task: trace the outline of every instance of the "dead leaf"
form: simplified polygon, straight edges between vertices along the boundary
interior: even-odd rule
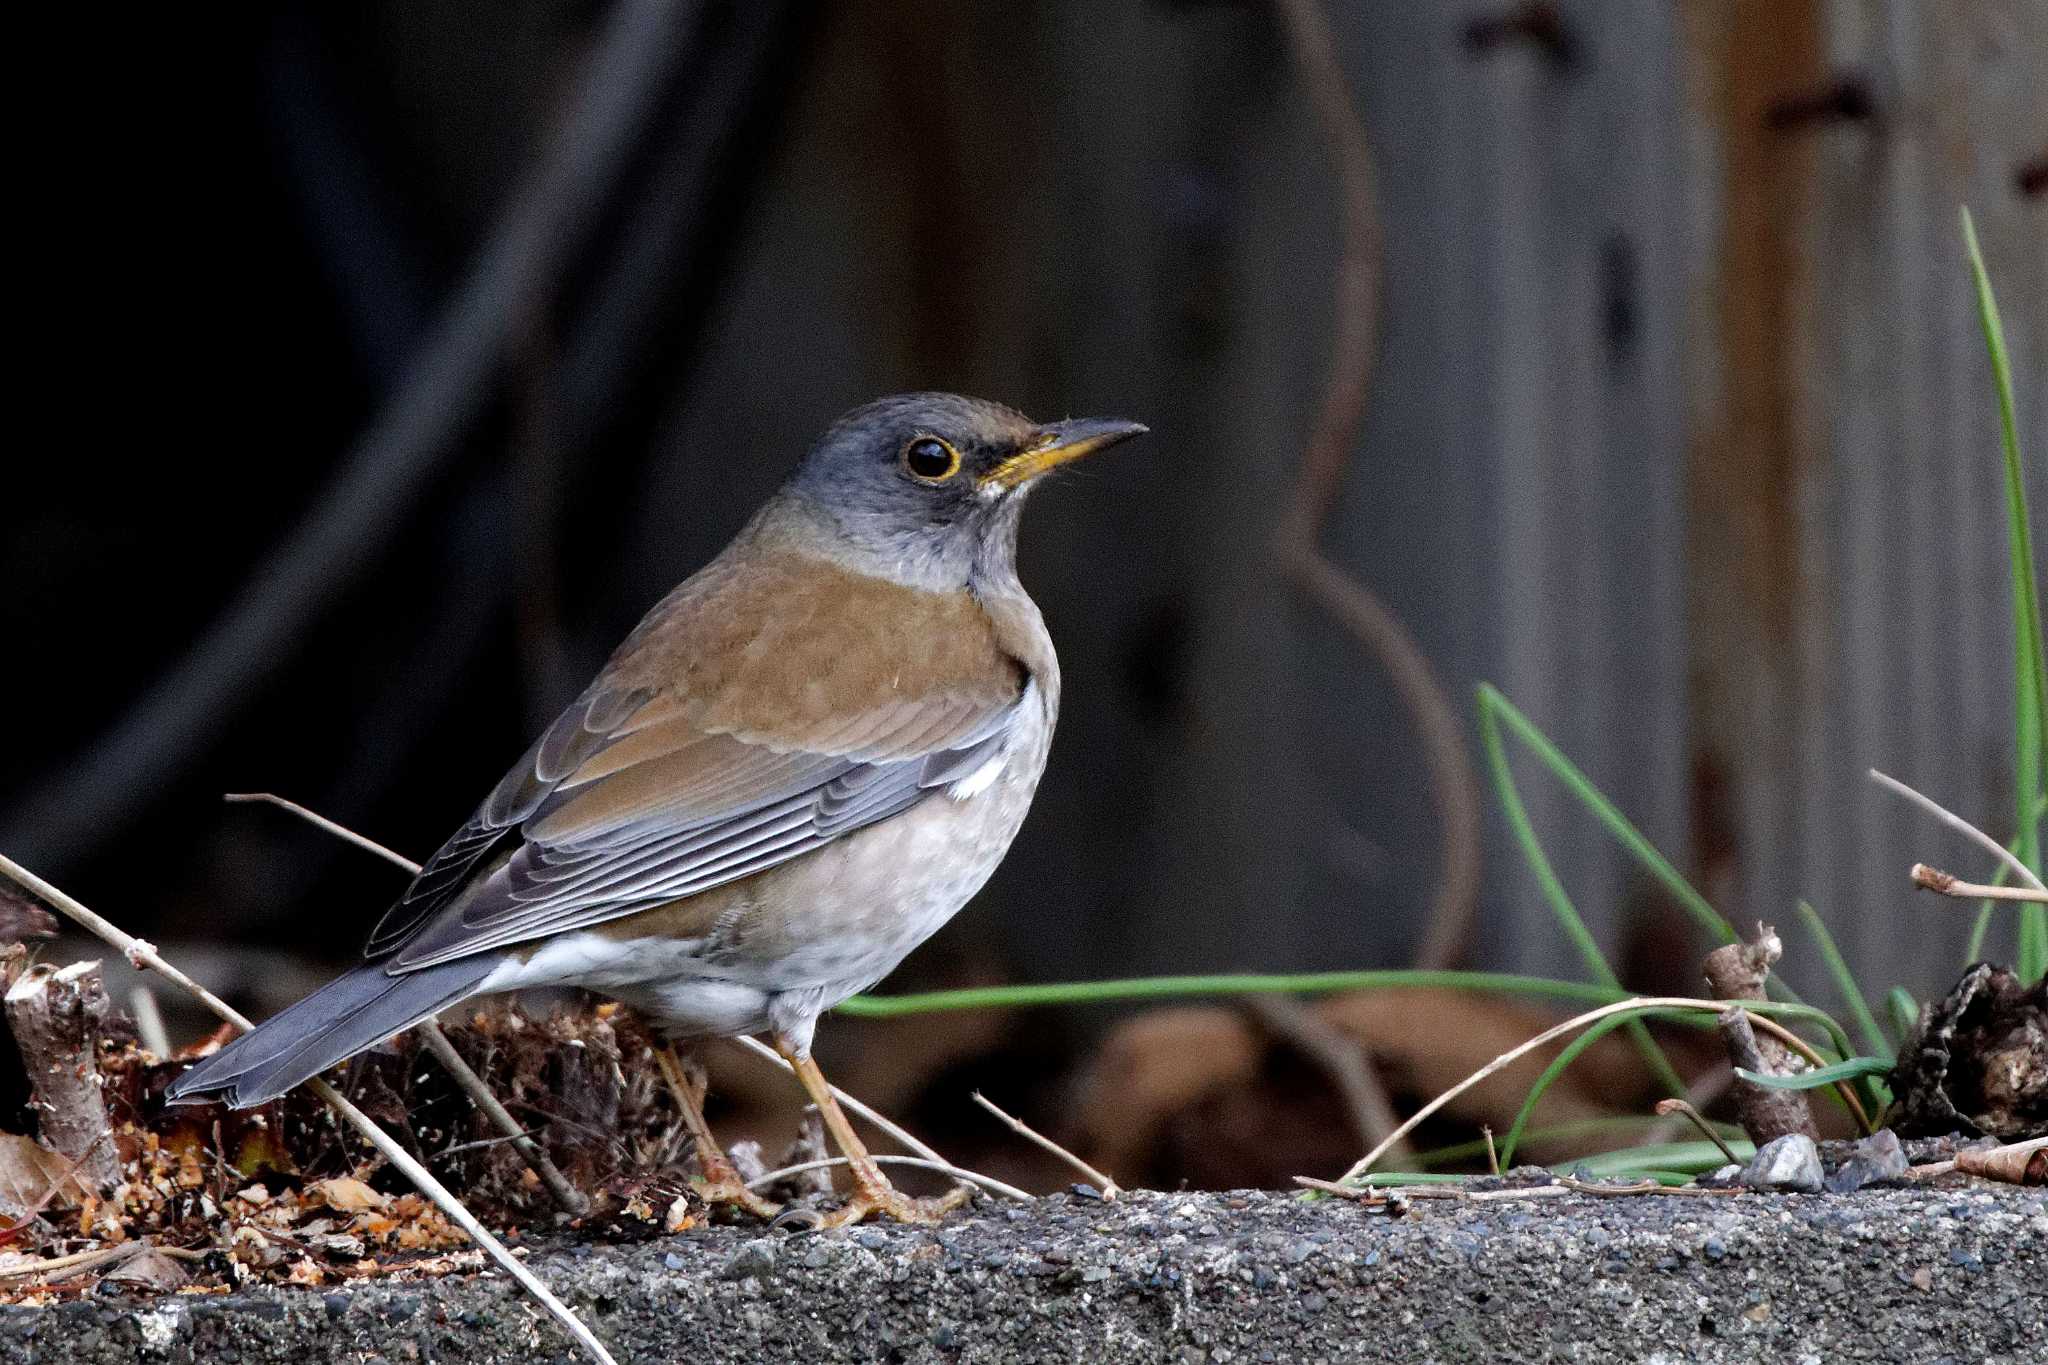
[[[108,1281],[133,1284],[155,1292],[168,1292],[182,1287],[189,1278],[188,1271],[173,1258],[154,1246],[149,1246],[123,1260],[121,1264],[104,1277]]]
[[[335,1177],[314,1182],[305,1189],[307,1200],[319,1202],[340,1211],[355,1212],[367,1210],[385,1211],[391,1206],[391,1198],[375,1190],[362,1181],[351,1177]]]
[[[1958,1171],[1983,1178],[2021,1185],[2036,1186],[2048,1184],[2048,1136],[1988,1149],[1964,1149],[1957,1152],[1954,1165]]]
[[[0,1134],[0,1214],[10,1219],[23,1218],[53,1204],[65,1208],[81,1205],[93,1196],[78,1176],[76,1163],[21,1134]]]

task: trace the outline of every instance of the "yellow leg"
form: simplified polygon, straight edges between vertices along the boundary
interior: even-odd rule
[[[847,1159],[854,1186],[852,1197],[838,1210],[826,1216],[821,1225],[829,1228],[859,1222],[874,1213],[883,1213],[900,1222],[924,1224],[940,1223],[945,1213],[965,1202],[971,1192],[963,1185],[938,1198],[916,1198],[902,1194],[893,1187],[865,1147],[838,1104],[827,1081],[807,1052],[800,1053],[779,1035],[773,1041],[778,1051],[788,1060],[812,1102],[816,1105],[832,1138]]]
[[[703,1114],[704,1084],[692,1081],[673,1047],[665,1045],[655,1048],[655,1056],[692,1137],[700,1173],[694,1182],[696,1193],[710,1206],[734,1206],[765,1220],[774,1219],[781,1207],[750,1189],[746,1185],[714,1137]]]

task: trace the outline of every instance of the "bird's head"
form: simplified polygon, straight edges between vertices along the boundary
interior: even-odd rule
[[[823,548],[866,569],[923,586],[952,588],[978,576],[1011,574],[1018,515],[1025,493],[1052,470],[1148,430],[1134,421],[1076,419],[1040,424],[999,403],[942,393],[915,393],[882,398],[840,418],[811,450],[786,489],[784,497],[823,517],[838,543]]]

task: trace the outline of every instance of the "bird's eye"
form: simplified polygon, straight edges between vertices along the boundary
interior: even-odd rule
[[[944,482],[958,472],[962,461],[959,454],[950,444],[936,437],[922,436],[911,440],[902,451],[902,465],[914,478],[930,483]]]

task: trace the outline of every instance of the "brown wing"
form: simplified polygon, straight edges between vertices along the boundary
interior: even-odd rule
[[[972,598],[934,595],[854,577],[813,562],[772,561],[739,578],[716,563],[658,607],[586,693],[562,715],[433,859],[379,925],[366,951],[401,972],[616,918],[761,871],[908,807],[997,753],[1031,683],[1023,666],[1005,654]]]

